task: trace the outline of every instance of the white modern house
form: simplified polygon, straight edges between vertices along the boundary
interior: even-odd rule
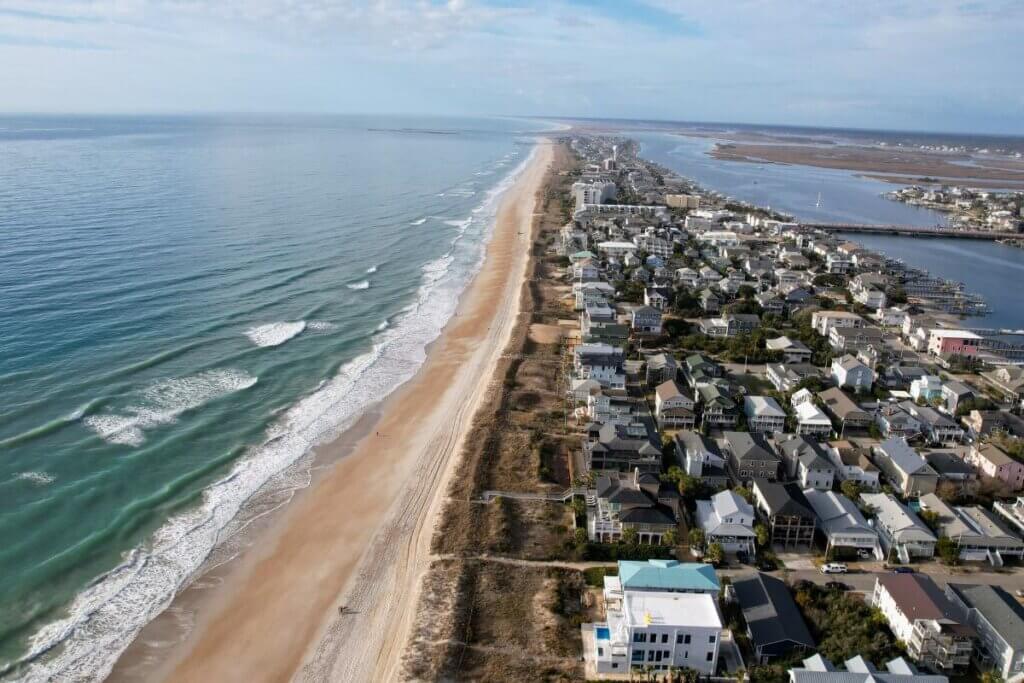
[[[606,619],[603,623],[583,624],[584,657],[588,678],[609,674],[626,674],[649,666],[656,671],[666,671],[670,668],[690,668],[708,676],[716,671],[722,626],[716,596],[706,593],[696,593],[624,589],[620,591],[606,585],[605,593]]]

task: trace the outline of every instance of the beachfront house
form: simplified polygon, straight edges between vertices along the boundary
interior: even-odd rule
[[[596,678],[611,674],[626,674],[646,670],[662,672],[672,669],[692,669],[704,675],[712,675],[717,667],[722,624],[715,596],[702,592],[635,590],[618,586],[614,580],[606,583],[604,594],[605,621],[582,625],[586,678]]]

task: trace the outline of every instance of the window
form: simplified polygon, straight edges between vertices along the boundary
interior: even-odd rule
[[[663,652],[662,650],[663,658],[665,659],[669,659],[670,657],[670,651],[668,650],[664,650]]]
[[[663,644],[668,642],[668,634],[666,633],[664,634],[662,634],[662,638],[661,641]]]
[[[691,636],[690,634],[686,634],[684,638],[684,644],[690,644],[691,642]]]
[[[647,653],[647,662],[653,662],[654,660],[655,651],[650,649]]]
[[[646,642],[646,632],[635,632],[633,635],[633,642],[642,643]]]
[[[676,644],[682,644],[683,642],[683,635],[679,633],[676,637]]]
[[[713,652],[708,652],[707,655],[706,659],[709,663],[713,660],[714,656],[714,652],[712,651]]]
[[[632,651],[632,656],[631,658],[633,662],[643,662],[644,658],[644,651],[641,649],[636,649]]]
[[[662,651],[658,650],[659,651],[655,651],[655,661],[657,662],[661,662],[663,657],[662,655]]]
[[[709,643],[713,643],[712,644],[716,642],[716,635],[710,635],[709,638]]]
[[[618,667],[618,663],[614,663],[614,661],[611,666],[612,666],[613,669],[617,669]]]

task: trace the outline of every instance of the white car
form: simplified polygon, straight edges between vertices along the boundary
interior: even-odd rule
[[[826,574],[838,574],[847,573],[848,569],[845,564],[835,563],[825,563],[820,568],[821,573]]]

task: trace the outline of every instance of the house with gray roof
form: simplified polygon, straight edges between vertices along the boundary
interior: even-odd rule
[[[920,502],[922,508],[936,514],[940,535],[949,538],[958,547],[960,559],[966,561],[987,561],[997,567],[1002,566],[1006,557],[1021,559],[1024,555],[1024,542],[1016,535],[993,513],[979,506],[952,506],[940,499],[936,494],[932,493],[921,497]]]
[[[919,672],[910,662],[901,657],[896,658],[886,663],[884,671],[877,670],[869,661],[858,655],[845,662],[845,670],[838,669],[827,659],[818,654],[803,660],[803,667],[794,667],[789,670],[789,683],[949,683],[946,676]]]
[[[717,488],[727,485],[729,477],[726,468],[725,460],[716,442],[712,439],[692,430],[679,430],[674,436],[675,452],[681,468],[690,476],[698,478],[710,487]]]
[[[889,481],[906,496],[935,493],[940,475],[902,438],[890,438],[875,447],[874,452],[876,464]]]
[[[780,579],[758,572],[734,577],[732,584],[732,589],[743,614],[750,643],[758,663],[766,663],[789,654],[795,650],[802,651],[814,650],[815,643],[786,584]]]
[[[981,670],[993,669],[1006,681],[1021,681],[1024,677],[1024,606],[1004,589],[998,586],[948,583],[945,592],[946,597],[966,615],[965,623],[974,628],[978,635],[976,652]]]
[[[719,543],[726,553],[754,556],[756,535],[753,529],[755,514],[751,505],[743,498],[731,490],[724,490],[712,496],[710,500],[696,500],[696,522],[704,531],[706,544]]]
[[[835,468],[829,458],[824,446],[815,440],[806,436],[793,436],[777,443],[787,478],[796,479],[804,489],[811,488],[825,490],[831,489],[835,478]]]
[[[933,556],[937,539],[927,525],[912,511],[891,495],[883,493],[862,493],[859,499],[874,513],[873,526],[878,532],[880,541],[888,559],[894,554],[901,562],[908,563],[913,558],[929,558]]]
[[[589,540],[601,542],[612,542],[620,540],[627,529],[635,530],[640,544],[660,544],[665,533],[676,529],[679,515],[679,494],[675,488],[659,479],[657,475],[635,471],[630,475],[620,476],[610,475],[598,477],[594,494],[596,505],[587,509],[587,527]]]
[[[817,517],[807,500],[799,484],[792,482],[783,484],[762,479],[754,479],[752,487],[757,510],[766,521],[771,534],[771,543],[787,547],[802,545],[809,546],[813,544]]]
[[[839,493],[829,490],[805,489],[804,496],[817,517],[817,527],[826,538],[826,553],[834,549],[841,551],[867,551],[880,561],[884,557],[877,531],[869,524],[853,501]]]
[[[701,407],[701,424],[713,429],[716,428],[731,427],[736,425],[738,421],[738,415],[735,402],[722,389],[717,383],[708,383],[697,386],[697,392]]]
[[[777,351],[783,353],[783,363],[806,363],[810,361],[813,354],[809,347],[799,340],[793,340],[786,336],[782,336],[777,338],[766,340],[766,348],[770,351]]]
[[[584,439],[582,445],[585,462],[589,470],[600,472],[614,471],[621,472],[631,472],[635,469],[645,472],[658,473],[661,468],[661,449],[657,433],[652,424],[640,421],[627,424],[608,422],[597,428],[595,436]]]
[[[753,433],[728,431],[724,433],[724,448],[728,468],[734,480],[741,483],[748,483],[755,478],[764,478],[770,480],[778,479],[779,473],[780,459],[766,439],[762,435]]]

